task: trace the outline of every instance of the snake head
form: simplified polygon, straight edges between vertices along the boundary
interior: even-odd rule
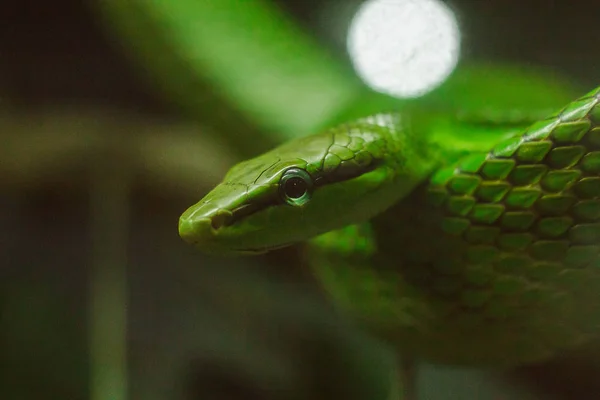
[[[235,165],[220,183],[201,200],[183,213],[179,221],[179,234],[187,242],[209,253],[239,253],[256,254],[293,244],[341,227],[366,220],[387,208],[416,184],[413,173],[404,167],[410,164],[398,149],[398,142],[389,126],[365,121],[328,130],[323,133],[293,140],[260,156]]]

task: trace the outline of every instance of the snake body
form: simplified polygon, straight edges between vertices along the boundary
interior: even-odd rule
[[[465,138],[443,132],[435,118],[419,111],[373,116],[289,142],[262,155],[234,166],[219,185],[180,217],[179,231],[183,239],[210,253],[258,253],[308,240],[307,259],[335,304],[402,351],[439,362],[456,364],[510,366],[544,359],[593,339],[600,334],[600,87],[550,116],[514,133],[508,129],[483,137]]]

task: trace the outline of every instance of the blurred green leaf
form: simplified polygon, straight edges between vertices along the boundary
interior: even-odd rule
[[[105,0],[97,3],[104,17],[104,22],[117,33],[117,39],[126,43],[127,50],[135,55],[155,85],[166,91],[175,102],[187,110],[189,114],[205,122],[213,121],[219,129],[232,137],[232,146],[257,149],[256,133],[243,124],[243,118],[266,132],[258,143],[277,143],[314,130],[326,120],[353,101],[365,88],[349,67],[334,59],[327,51],[293,23],[288,16],[268,1],[208,0],[195,1],[191,0],[173,2],[145,0]],[[243,116],[237,128],[222,119],[231,118],[232,110],[239,112]],[[227,111],[220,109],[225,101],[232,107]],[[206,84],[215,89],[213,93],[205,91]],[[218,99],[213,105],[210,99]],[[228,114],[222,118],[217,114]]]

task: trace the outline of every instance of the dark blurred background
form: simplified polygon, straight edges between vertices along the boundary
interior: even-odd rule
[[[111,382],[110,374],[126,371],[128,379],[113,379],[123,386],[107,387],[106,399],[121,399],[119,393],[127,392],[130,399],[193,399],[195,387],[223,381],[222,388],[211,388],[241,398],[268,398],[254,389],[255,380],[280,381],[279,377],[259,378],[247,374],[269,364],[280,371],[294,364],[294,379],[306,386],[311,374],[326,362],[299,349],[315,340],[297,335],[308,324],[281,322],[277,326],[291,337],[274,346],[269,334],[271,317],[257,287],[291,287],[285,294],[316,292],[308,272],[288,266],[292,251],[266,258],[227,260],[205,257],[181,242],[177,235],[177,217],[236,160],[217,142],[203,142],[200,151],[223,154],[203,170],[194,170],[194,137],[207,139],[201,121],[192,121],[143,74],[144,66],[131,61],[126,48],[110,34],[87,2],[64,0],[50,2],[6,0],[1,7],[0,42],[0,277],[0,399],[88,399],[96,381]],[[523,0],[449,1],[458,16],[463,35],[463,58],[541,66],[559,71],[589,90],[598,84],[600,65],[598,31],[600,2]],[[305,29],[341,57],[345,57],[344,24],[360,4],[334,0],[276,0]],[[422,380],[425,399],[502,399],[517,395],[477,372],[425,367]],[[90,312],[96,307],[116,310],[103,317],[106,324],[126,330],[126,342],[113,342],[104,359],[90,348],[90,340],[103,340],[91,332]],[[115,265],[95,288],[94,267],[99,262]],[[289,301],[312,321],[313,310],[297,304],[320,304],[317,295],[306,300]],[[142,153],[137,143],[152,144],[170,154],[155,168],[152,156],[163,157],[163,152],[145,148]],[[230,372],[239,368],[240,385],[234,390],[219,367]],[[98,375],[90,374],[90,360],[105,366]],[[89,303],[94,289],[104,296],[99,304]],[[249,270],[260,270],[259,277],[241,278]],[[272,315],[288,315],[290,311],[281,306]],[[255,321],[236,329],[244,318]],[[144,167],[132,170],[133,158]],[[124,143],[124,150],[114,157],[114,150]],[[281,303],[286,302],[274,294],[269,299]],[[380,348],[364,339],[364,347]],[[382,358],[371,362],[380,366],[386,363]],[[259,282],[248,288],[239,282]],[[351,340],[363,340],[357,332]]]

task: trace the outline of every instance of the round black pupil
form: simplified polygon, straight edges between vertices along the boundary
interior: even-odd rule
[[[302,178],[296,177],[292,177],[285,182],[285,191],[286,195],[290,198],[295,199],[302,197],[306,193],[307,189],[307,184]]]

